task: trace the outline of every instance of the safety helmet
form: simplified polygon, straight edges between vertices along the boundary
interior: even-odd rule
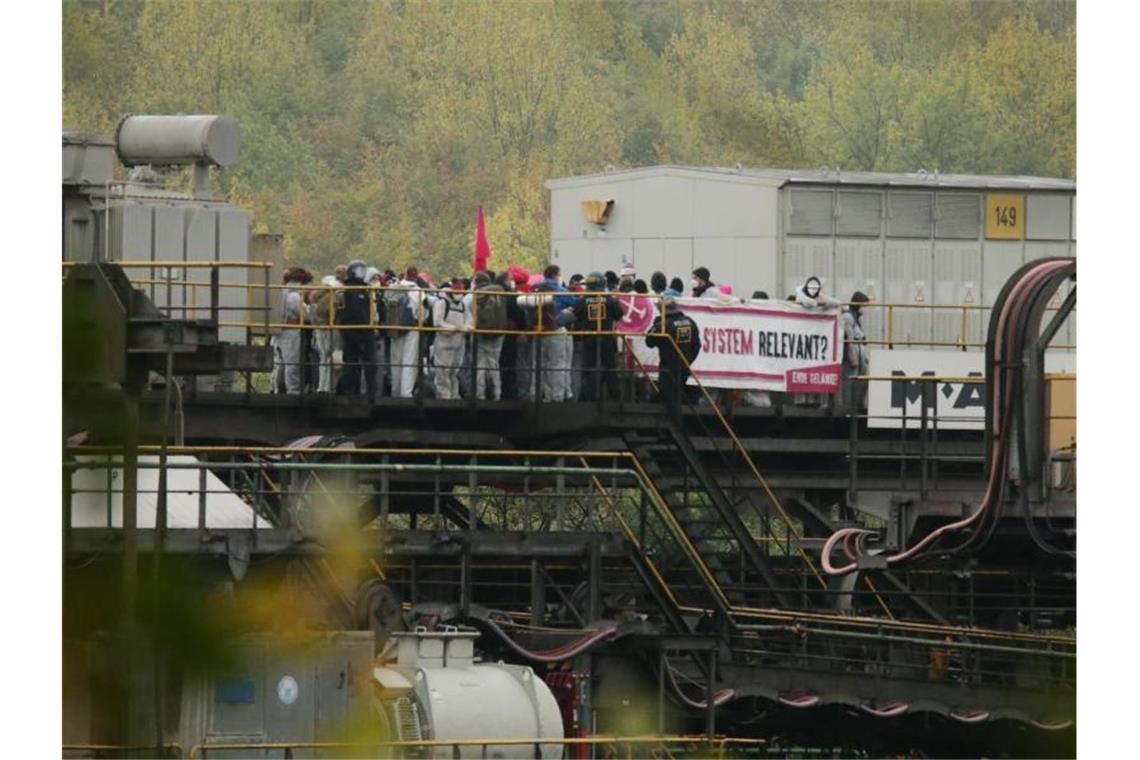
[[[367,270],[367,265],[361,260],[354,260],[349,263],[347,271],[347,278],[365,281]]]
[[[821,280],[815,275],[808,277],[803,286],[803,290],[806,295],[811,298],[817,298],[820,294],[822,289]]]
[[[604,289],[606,280],[603,274],[598,271],[592,271],[586,276],[585,281],[586,289],[589,291],[596,291]]]

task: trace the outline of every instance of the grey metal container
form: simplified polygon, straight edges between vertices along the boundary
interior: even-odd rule
[[[224,167],[236,160],[240,147],[240,131],[235,120],[225,115],[129,115],[120,120],[116,130],[115,141],[120,160],[127,166],[147,164],[156,165],[179,165],[203,163]]]

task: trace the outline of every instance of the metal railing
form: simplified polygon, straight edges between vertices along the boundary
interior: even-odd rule
[[[632,379],[645,373],[635,366],[598,368],[611,355],[608,351],[585,366],[550,366],[554,336],[571,335],[580,354],[582,339],[637,337],[617,329],[603,329],[608,322],[603,310],[565,326],[551,323],[551,312],[545,305],[553,299],[583,299],[597,297],[645,299],[662,313],[663,295],[605,292],[517,293],[479,290],[470,303],[469,327],[457,328],[429,324],[430,302],[451,291],[447,288],[299,285],[281,285],[269,283],[269,262],[114,261],[130,273],[149,269],[151,277],[131,277],[134,284],[149,288],[160,309],[172,317],[211,319],[223,330],[244,330],[248,346],[282,332],[297,331],[303,344],[289,351],[300,352],[298,357],[278,355],[275,363],[281,367],[299,366],[303,373],[302,387],[332,393],[331,373],[374,376],[381,395],[388,380],[396,391],[395,374],[414,366],[417,377],[430,368],[441,374],[456,371],[463,396],[482,396],[484,380],[475,359],[475,344],[499,337],[508,338],[523,348],[523,367],[485,367],[485,372],[516,372],[527,388],[539,387],[538,377],[545,373],[567,374],[571,385],[600,385],[598,376],[605,372],[607,389],[611,373]],[[985,344],[969,340],[968,320],[985,318],[992,307],[980,304],[871,303],[859,304],[867,315],[885,311],[885,330],[869,329],[871,336],[883,332],[883,336],[848,342],[869,346],[977,349]],[[528,294],[537,305],[526,310],[533,324],[494,328],[479,325],[479,304],[488,298],[514,299]],[[924,339],[896,330],[897,315],[917,312],[933,318],[941,314],[956,314],[960,330],[954,340]],[[359,324],[337,324],[338,298],[351,291],[365,291],[369,297],[367,322]],[[388,294],[413,294],[417,303],[426,302],[411,324],[398,324],[393,315],[380,315]],[[458,334],[465,338],[456,364],[430,358],[427,345],[434,337]],[[336,346],[349,334],[363,331],[372,336],[374,347],[361,349],[366,355],[335,360]],[[285,320],[282,306],[273,296],[297,291],[302,301],[295,317]],[[260,274],[261,283],[221,282],[220,272],[241,269]],[[394,355],[396,342],[410,332],[419,336],[414,359]],[[209,270],[208,280],[175,278],[179,270]],[[247,375],[246,393],[265,389]],[[322,310],[314,302],[329,294]],[[1053,349],[1072,349],[1074,345],[1054,344]],[[400,396],[412,396],[412,389],[401,388]],[[528,398],[532,392],[524,389],[518,397]],[[400,341],[400,353],[407,353],[405,342]],[[169,276],[155,277],[154,272],[164,272]],[[275,378],[274,383],[285,384],[284,378]],[[181,287],[185,294],[173,295]],[[312,351],[315,342],[321,351]]]
[[[441,749],[451,750],[451,756],[456,758],[468,756],[463,750],[477,750],[480,757],[497,756],[487,754],[495,747],[533,747],[533,758],[550,757],[544,751],[544,747],[557,747],[564,750],[575,747],[599,747],[612,752],[611,757],[649,757],[653,751],[664,751],[668,757],[680,755],[685,757],[697,751],[701,757],[726,757],[732,746],[762,746],[768,742],[758,738],[681,734],[677,735],[636,735],[632,736],[600,735],[584,737],[567,737],[524,739],[508,738],[487,738],[361,742],[235,742],[198,744],[191,748],[189,758],[207,758],[211,752],[242,750],[256,750],[268,757],[268,751],[281,750],[286,758],[291,750],[335,750],[376,751],[375,757],[405,757],[405,751]]]
[[[244,494],[252,504],[249,513],[258,512],[260,499],[289,497],[310,498],[344,495],[359,501],[360,492],[352,482],[328,479],[289,483],[271,478],[291,473],[306,476],[335,473],[416,476],[426,478],[429,489],[410,490],[393,479],[372,481],[370,498],[389,499],[404,494],[433,505],[447,487],[475,485],[495,488],[524,476],[524,498],[540,511],[546,528],[508,523],[505,528],[524,530],[595,530],[619,532],[649,551],[654,540],[670,539],[694,561],[694,571],[709,578],[708,568],[700,569],[700,554],[680,529],[667,506],[636,466],[636,458],[630,452],[534,451],[497,451],[452,449],[316,448],[206,446],[202,447],[167,447],[167,470],[206,473],[230,479],[206,494]],[[759,608],[730,604],[729,611],[741,620],[768,620],[781,623],[830,624],[856,630],[868,628],[940,636],[1046,643],[1062,646],[1074,642],[1071,637],[867,617],[826,612]],[[113,500],[117,487],[104,488],[107,477],[97,478],[100,488],[76,488],[73,474],[82,471],[106,472],[119,466],[118,453],[111,447],[78,446],[69,448],[64,468],[64,494],[72,499],[81,493]],[[580,522],[550,514],[549,502],[572,498],[593,499]],[[465,520],[461,528],[477,532],[487,513],[469,491],[457,491],[475,520]],[[270,525],[294,527],[302,532],[294,541],[305,544],[306,524],[296,525],[290,515],[264,511],[262,518]],[[142,446],[139,468],[157,470],[160,463],[146,459],[159,453],[160,446]],[[207,498],[195,490],[191,496],[200,507],[194,530],[205,530]],[[688,604],[674,588],[674,595],[682,610],[703,614],[714,612],[711,607]],[[296,457],[354,457],[354,462],[296,461]],[[429,529],[442,528],[445,517],[441,510],[436,521],[422,527]],[[170,461],[181,455],[198,455],[202,462]],[[397,511],[392,504],[386,514],[381,505],[376,516],[392,518]],[[643,532],[640,522],[654,520]],[[238,479],[233,473],[245,473],[248,477]],[[327,500],[313,506],[324,509]]]

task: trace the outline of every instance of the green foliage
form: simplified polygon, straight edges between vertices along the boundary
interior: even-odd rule
[[[394,269],[413,262],[438,277],[470,268],[476,206],[485,207],[494,269],[515,262],[535,269],[549,256],[547,178],[653,164],[833,167],[848,169],[1073,175],[1075,170],[1075,4],[1069,0],[966,2],[959,0],[711,0],[707,2],[608,0],[509,2],[352,2],[345,0],[234,1],[108,0],[102,3],[70,1],[63,3],[64,125],[109,135],[122,114],[132,112],[224,112],[237,118],[244,134],[240,161],[218,177],[218,187],[252,213],[255,230],[285,233],[287,257],[324,271],[355,256]]]

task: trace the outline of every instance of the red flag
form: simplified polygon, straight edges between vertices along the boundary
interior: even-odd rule
[[[491,250],[487,240],[482,206],[478,206],[476,237],[474,259],[474,271],[481,271],[486,269],[487,262],[491,255]]]

